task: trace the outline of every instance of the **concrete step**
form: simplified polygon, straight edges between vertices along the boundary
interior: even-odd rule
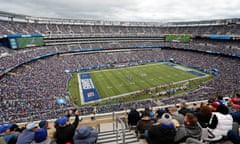
[[[101,134],[98,136],[98,140],[106,139],[110,139],[115,138],[116,140],[117,133],[110,133],[108,134],[104,133],[106,134]],[[127,133],[125,133],[125,136],[126,138],[129,137],[127,138],[131,137],[136,138],[136,136],[129,132]],[[122,136],[122,133],[118,133],[118,137]]]
[[[112,124],[114,123],[103,123],[101,124],[100,124],[98,137],[97,144],[119,144],[123,143],[122,136],[123,133],[122,130],[123,129],[125,133],[125,144],[146,144],[146,141],[142,140],[139,140],[136,135],[135,132],[128,129],[124,127],[125,128],[120,128],[117,130],[113,130],[114,125]],[[118,138],[117,136],[118,133]]]
[[[103,131],[99,133],[99,137],[100,136],[108,135],[115,134],[118,132],[118,133],[122,133],[122,130],[119,129],[117,132],[117,130]],[[124,129],[125,134],[126,133],[130,133],[129,132],[133,133],[133,132],[127,129]]]
[[[122,131],[106,131],[104,132],[100,132],[98,138],[97,143],[100,144],[109,144],[113,143],[113,144],[117,143],[118,140],[118,143],[122,143]],[[130,131],[125,129],[125,143],[135,143],[137,144],[138,142],[138,140],[136,136]],[[117,132],[118,134],[118,139],[117,136]]]
[[[115,134],[114,136],[113,136],[110,138],[97,140],[97,144],[118,144],[116,143],[120,144],[124,141],[119,137],[117,141]],[[139,144],[139,142],[137,138],[132,136],[125,136],[125,143],[132,143]]]

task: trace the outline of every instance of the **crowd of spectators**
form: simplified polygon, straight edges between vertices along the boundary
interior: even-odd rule
[[[156,109],[145,108],[144,110],[137,110],[133,108],[128,114],[128,123],[131,129],[135,129],[137,136],[141,139],[147,139],[148,144],[167,143],[167,144],[190,143],[202,144],[204,142],[209,142],[230,143],[239,144],[240,140],[239,131],[239,120],[237,120],[236,115],[239,119],[239,112],[233,111],[231,109],[228,102],[220,96],[215,97],[211,97],[208,101],[208,103],[200,103],[199,105],[193,106],[188,105],[184,102],[180,102],[180,106],[172,106]],[[134,114],[135,119],[131,118]]]
[[[79,115],[78,110],[69,110],[65,112],[64,116],[59,117],[55,120],[54,125],[48,125],[48,121],[46,120],[41,120],[39,123],[35,122],[29,122],[24,126],[21,127],[17,124],[12,122],[2,125],[0,125],[0,143],[3,144],[73,144],[94,143],[97,141],[98,135],[98,131],[96,130],[92,127],[85,125],[83,125],[79,127],[79,123],[83,119],[79,119]],[[73,122],[71,122],[71,116],[75,117]]]
[[[196,90],[180,96],[177,98],[170,98],[161,100],[165,104],[170,104],[174,102],[178,103],[178,98],[184,99],[188,101],[202,100],[207,99],[216,93],[220,93],[225,96],[230,96],[234,90],[239,89],[239,71],[240,67],[239,63],[239,59],[233,59],[221,56],[214,56],[210,55],[185,51],[158,49],[151,49],[153,50],[134,51],[125,52],[124,56],[122,52],[106,53],[95,53],[84,55],[72,55],[54,56],[25,65],[12,72],[12,74],[5,75],[0,81],[1,85],[1,109],[3,114],[1,117],[1,121],[12,120],[17,120],[21,121],[24,119],[18,119],[31,115],[33,115],[27,119],[38,119],[39,117],[45,117],[52,118],[56,117],[62,108],[73,107],[74,105],[70,103],[64,106],[56,104],[56,97],[70,97],[67,91],[67,82],[71,75],[63,71],[66,69],[74,69],[84,67],[109,63],[124,62],[145,60],[154,59],[168,59],[173,58],[180,63],[192,65],[206,69],[217,68],[220,75],[213,80],[204,84]],[[130,107],[132,103],[121,103],[116,105],[106,106],[101,106],[97,107],[98,113],[117,111],[126,109]],[[146,105],[157,106],[151,100],[137,103],[138,107],[143,107]],[[94,109],[90,107],[86,107],[79,110],[81,114],[90,114]]]

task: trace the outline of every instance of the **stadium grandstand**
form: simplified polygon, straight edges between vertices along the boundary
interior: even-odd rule
[[[228,100],[240,91],[240,18],[182,22],[169,22],[165,23],[149,22],[105,21],[51,18],[43,17],[36,17],[0,11],[0,104],[1,109],[0,124],[12,122],[21,123],[26,123],[32,121],[39,121],[43,119],[55,119],[63,115],[64,111],[75,108],[79,111],[80,116],[87,119],[93,115],[99,118],[105,114],[122,113],[126,114],[133,106],[137,109],[151,108],[156,109],[160,107],[163,108],[183,102],[189,103],[195,103],[206,102],[217,95],[223,96]],[[210,74],[214,76],[212,80],[204,82],[187,92],[168,97],[151,97],[137,101],[123,101],[111,104],[104,104],[92,103],[85,105],[78,105],[69,91],[69,82],[75,72],[85,72],[93,70],[106,69],[110,66],[136,64],[140,65],[145,61],[154,62],[157,60],[178,64],[197,69],[202,72]]]

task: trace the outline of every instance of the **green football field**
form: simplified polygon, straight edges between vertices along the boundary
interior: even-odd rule
[[[197,76],[176,68],[166,65],[162,63],[153,63],[155,64],[150,64],[131,67],[125,68],[115,69],[111,69],[99,71],[90,72],[94,84],[101,98],[104,98],[118,95],[136,91],[146,88],[150,88],[164,84],[168,84],[174,82],[175,82],[192,79],[192,78],[196,78]]]
[[[142,91],[147,88],[154,88],[151,90],[151,94],[154,94],[159,92],[163,92],[172,88],[178,88],[182,86],[187,84],[187,89],[178,91],[175,93],[178,94],[183,93],[188,91],[197,87],[202,83],[210,80],[214,78],[212,75],[204,74],[200,77],[196,75],[190,73],[185,71],[194,71],[200,73],[199,71],[185,67],[180,65],[170,66],[163,63],[151,63],[153,64],[148,64],[131,67],[114,69],[109,69],[93,71],[89,72],[91,76],[93,83],[99,94],[103,104],[109,103],[110,104],[116,103],[120,101],[131,101],[142,100],[147,98],[151,98],[151,95],[145,93],[136,96],[138,91]],[[68,83],[68,90],[71,95],[71,101],[80,106],[84,104],[81,96],[80,95],[81,88],[79,86],[79,79],[78,77],[79,73],[74,73]],[[156,86],[161,87],[156,89],[155,88]],[[100,104],[98,101],[96,104]],[[166,85],[170,85],[169,87]]]

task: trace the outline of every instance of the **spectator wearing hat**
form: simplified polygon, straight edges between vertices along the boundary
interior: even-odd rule
[[[212,102],[210,106],[211,106],[212,111],[214,112],[218,109],[216,108],[221,104],[218,102]]]
[[[4,141],[8,144],[15,144],[17,140],[18,134],[13,132],[14,131],[11,131],[12,126],[13,128],[13,124],[9,123],[11,124],[5,124],[1,126],[0,127],[0,134],[1,132],[4,139]]]
[[[178,112],[184,116],[185,116],[186,113],[190,113],[191,111],[190,107],[189,109],[186,103],[185,102],[181,102],[183,103],[180,103],[180,110]]]
[[[238,110],[240,109],[240,93],[237,93],[236,96],[231,98],[231,101],[232,107]]]
[[[177,128],[177,130],[175,138],[175,143],[185,142],[186,139],[190,137],[190,138],[194,138],[195,139],[200,140],[202,133],[202,129],[198,123],[198,120],[196,116],[192,113],[186,113],[186,115],[184,117],[184,125],[181,126]]]
[[[219,95],[217,95],[216,98],[216,102],[220,103],[218,104],[222,104],[226,106],[227,106],[227,102],[223,99],[223,96]]]
[[[235,98],[231,98],[231,103],[232,107],[236,109],[240,109],[240,98],[239,98],[233,97]]]
[[[151,119],[150,115],[148,111],[143,111],[142,116],[141,114],[141,118],[138,122],[136,126],[136,132],[139,137],[142,138],[142,135],[144,138],[144,134],[145,130],[147,130],[151,128],[153,123],[154,123]]]
[[[39,128],[49,129],[48,121],[46,120],[41,120],[39,123]]]
[[[30,123],[27,125],[25,130],[23,130],[23,132],[19,134],[17,141],[17,144],[31,144],[33,142],[34,138],[34,134],[35,132],[38,128],[38,124],[33,122],[34,123]]]
[[[132,126],[136,126],[138,121],[140,120],[140,115],[138,111],[134,108],[131,108],[131,110],[129,114],[128,115],[128,124],[131,129]]]
[[[169,113],[164,113],[158,121],[157,123],[153,124],[154,125],[159,125],[163,127],[164,127],[167,126],[165,127],[175,128],[174,121],[174,119],[173,119],[171,114]]]
[[[6,124],[0,125],[0,134],[1,134],[8,130],[10,131],[10,127],[11,128],[13,124],[9,123],[10,124]]]
[[[41,128],[37,130],[36,129],[34,136],[34,142],[33,140],[32,144],[50,144],[51,142],[51,140],[47,139],[48,134],[46,129],[45,128]]]
[[[170,115],[171,113],[172,118],[178,121],[180,125],[183,125],[184,123],[184,116],[178,112],[178,111],[177,107],[170,107],[169,110]]]
[[[160,108],[156,111],[157,115],[158,116],[156,117],[160,119],[163,114],[167,112],[164,110],[165,109]]]
[[[91,144],[96,143],[98,136],[98,132],[91,127],[87,126],[82,126],[77,130],[76,131],[74,137],[74,144]]]
[[[67,144],[65,143],[73,144],[73,137],[76,129],[79,123],[79,119],[78,112],[79,114],[78,110],[74,111],[75,117],[75,119],[73,123],[70,123],[69,120],[70,115],[74,112],[71,110],[69,110],[68,115],[67,117],[61,117],[56,120],[55,125],[56,130],[55,135],[56,140],[57,144]]]
[[[174,123],[172,117],[169,113],[164,113],[159,121],[155,124],[148,130],[145,131],[145,135],[149,144],[168,144],[173,144],[174,142],[174,138],[176,134],[176,131]]]

